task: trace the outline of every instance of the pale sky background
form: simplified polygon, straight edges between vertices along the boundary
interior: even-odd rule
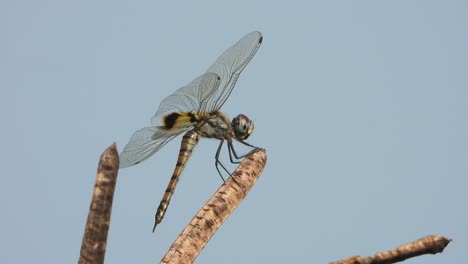
[[[116,142],[120,152],[134,131],[148,125],[161,100],[205,71],[223,51],[249,32],[257,30],[264,34],[263,45],[241,76],[233,93],[222,109],[230,117],[243,112],[255,121],[255,132],[247,142],[267,149],[268,161],[265,171],[248,196],[209,242],[196,263],[325,263],[354,255],[370,255],[431,234],[441,234],[454,239],[443,254],[414,258],[406,263],[459,263],[468,256],[468,3],[464,1],[294,1],[224,1],[59,1],[3,0],[1,4],[0,112],[2,116],[0,159],[3,170],[0,188],[1,216],[0,257],[3,263],[77,263],[99,156],[106,147]],[[164,220],[153,235],[151,231],[155,212],[176,163],[180,136],[144,163],[120,171],[114,201],[106,258],[106,263],[154,263],[159,261],[175,238],[203,204],[222,183],[214,167],[214,156],[218,141],[205,139],[201,141],[183,174]]]

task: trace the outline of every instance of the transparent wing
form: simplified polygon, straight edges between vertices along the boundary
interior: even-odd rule
[[[142,129],[135,132],[132,136],[128,144],[124,148],[120,155],[120,168],[128,167],[139,163],[145,160],[151,156],[164,146],[167,143],[175,137],[187,129],[183,129],[173,130],[175,129],[168,130],[161,127],[147,127]]]
[[[245,36],[219,56],[215,62],[207,71],[217,74],[221,77],[221,82],[218,88],[211,97],[207,105],[208,112],[219,110],[229,96],[240,74],[255,54],[260,46],[263,38],[260,32],[255,31],[250,33]]]
[[[220,78],[216,73],[208,72],[196,78],[192,82],[176,91],[171,95],[162,100],[156,114],[152,117],[151,122],[153,126],[162,126],[162,117],[175,112],[179,113],[186,112],[191,112],[193,111],[198,112],[206,108],[209,99],[218,88],[220,83]],[[189,127],[191,124],[187,124]]]
[[[209,98],[219,86],[220,81],[220,77],[214,73],[205,73],[163,100],[160,105],[156,114],[152,119],[153,127],[147,127],[137,131],[133,134],[128,143],[124,148],[120,155],[120,168],[131,166],[141,162],[145,160],[161,149],[164,145],[175,137],[193,127],[193,123],[186,123],[183,127],[167,129],[162,125],[162,117],[173,112],[185,112],[198,111],[205,108]]]

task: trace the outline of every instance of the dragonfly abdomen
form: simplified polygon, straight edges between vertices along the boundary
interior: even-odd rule
[[[169,205],[172,196],[181,174],[185,166],[191,155],[193,150],[199,141],[199,134],[192,130],[186,133],[183,137],[176,165],[174,169],[173,173],[156,213],[155,220],[155,224],[153,229],[153,233],[156,227],[162,220]]]

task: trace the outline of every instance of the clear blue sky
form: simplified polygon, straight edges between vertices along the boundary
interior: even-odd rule
[[[413,259],[407,263],[456,263],[468,257],[468,23],[468,4],[464,1],[283,1],[277,4],[270,1],[198,1],[190,3],[175,1],[26,1],[2,1],[0,104],[2,117],[0,159],[3,170],[0,188],[1,216],[0,257],[4,263],[75,263],[78,257],[99,156],[106,147],[116,141],[120,151],[135,130],[148,125],[161,100],[205,71],[223,51],[247,33],[257,29],[265,35],[263,45],[241,76],[233,93],[222,109],[227,115],[246,114],[255,121],[255,131],[248,142],[267,149],[268,163],[262,176],[246,199],[213,237],[198,258],[198,263],[325,263],[354,255],[369,255],[430,234],[441,234],[454,239],[443,254]],[[180,142],[178,137],[146,162],[120,171],[115,197],[106,258],[106,263],[155,263],[162,257],[177,235],[221,183],[214,166],[215,140],[202,139],[185,170],[165,218],[155,234],[151,233],[155,210],[171,176]]]

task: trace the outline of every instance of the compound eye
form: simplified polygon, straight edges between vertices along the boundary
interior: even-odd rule
[[[240,140],[244,140],[248,138],[252,133],[254,128],[254,124],[253,123],[249,118],[244,115],[241,114],[237,116],[232,120],[232,125],[236,138]]]

